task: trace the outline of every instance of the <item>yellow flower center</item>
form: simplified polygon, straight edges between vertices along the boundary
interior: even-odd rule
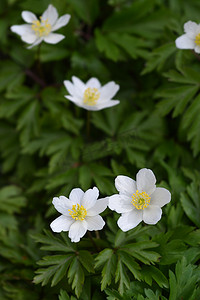
[[[32,29],[38,37],[41,37],[46,36],[50,33],[51,29],[51,25],[48,23],[48,19],[44,20],[43,20],[41,16],[40,18],[40,22],[39,20],[33,21],[33,23],[31,27]]]
[[[87,214],[87,210],[81,205],[81,206],[78,204],[74,205],[73,205],[71,210],[69,209],[68,208],[69,213],[73,219],[78,220],[79,220],[83,221],[85,218]]]
[[[131,200],[132,204],[137,208],[135,209],[143,209],[149,206],[151,197],[145,192],[141,192],[141,193],[137,190],[136,189],[136,194],[135,192],[132,196],[132,202]]]
[[[200,33],[196,35],[195,40],[196,45],[200,46]]]
[[[97,88],[87,88],[84,93],[83,99],[83,103],[90,106],[96,105],[98,98],[99,100],[100,94]]]

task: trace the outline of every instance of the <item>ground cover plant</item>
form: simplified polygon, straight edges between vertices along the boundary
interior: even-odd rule
[[[200,229],[200,49],[200,33],[199,24],[200,4],[198,0],[64,0],[2,0],[0,8],[0,54],[0,208],[0,299],[33,300],[60,299],[107,300],[200,300]]]

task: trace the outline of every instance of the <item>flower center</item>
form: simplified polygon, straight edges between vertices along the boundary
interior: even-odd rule
[[[98,98],[99,100],[100,94],[97,88],[87,88],[84,93],[83,99],[83,103],[87,105],[91,105],[90,106],[96,105]]]
[[[41,16],[40,18],[40,22],[39,20],[33,21],[33,23],[31,27],[32,29],[38,37],[41,37],[46,36],[50,33],[51,29],[51,25],[48,23],[48,19],[44,20],[43,20]]]
[[[135,192],[132,196],[132,202],[131,200],[132,204],[137,208],[135,209],[143,209],[149,206],[151,197],[145,192],[138,193],[140,192],[137,190],[136,189],[136,194]]]
[[[196,35],[195,40],[195,44],[199,46],[200,46],[200,33]]]
[[[74,205],[73,205],[71,210],[69,209],[68,208],[69,213],[73,219],[78,220],[79,220],[83,221],[85,218],[87,214],[87,210],[81,205],[81,206],[78,204]]]

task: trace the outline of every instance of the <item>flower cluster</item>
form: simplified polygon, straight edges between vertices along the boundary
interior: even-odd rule
[[[98,199],[99,195],[99,190],[95,187],[84,192],[79,187],[72,190],[68,198],[62,196],[53,198],[53,204],[55,208],[61,215],[49,225],[54,232],[69,231],[69,237],[72,242],[79,242],[81,238],[85,235],[86,231],[100,230],[104,227],[105,223],[103,219],[100,215],[107,207],[121,214],[118,220],[118,225],[123,231],[127,231],[137,226],[142,220],[148,224],[156,224],[161,218],[162,212],[161,207],[170,202],[171,198],[170,192],[164,188],[156,187],[156,178],[152,171],[144,168],[139,171],[136,176],[136,181],[126,176],[120,175],[115,179],[115,186],[119,193],[106,198]],[[55,44],[61,41],[65,36],[53,32],[68,24],[71,15],[66,14],[59,18],[57,10],[53,5],[49,5],[39,20],[33,12],[25,11],[22,12],[22,17],[27,24],[11,26],[11,30],[21,36],[22,40],[30,45],[28,48],[38,45],[43,41],[51,44]],[[114,106],[119,104],[119,100],[112,99],[119,90],[119,86],[113,80],[102,86],[97,78],[91,78],[85,83],[73,75],[72,82],[65,80],[64,84],[70,95],[64,96],[78,106],[91,111],[95,111]],[[200,54],[200,25],[190,21],[184,25],[185,34],[176,40],[176,47],[183,49],[193,49]]]
[[[97,200],[99,193],[98,189],[95,187],[84,192],[78,188],[73,189],[69,195],[69,199],[63,196],[53,198],[53,204],[57,211],[63,214],[50,224],[51,228],[54,232],[69,231],[69,236],[72,242],[77,242],[85,235],[86,231],[100,230],[104,227],[105,223],[99,214],[105,210],[108,205],[110,209],[122,214],[117,223],[122,231],[127,231],[137,226],[142,220],[148,224],[156,224],[161,218],[162,212],[161,207],[170,202],[171,198],[171,194],[167,189],[159,187],[156,188],[156,180],[155,176],[151,170],[144,168],[139,171],[136,176],[136,181],[126,176],[119,175],[115,180],[115,185],[119,193],[102,199]]]

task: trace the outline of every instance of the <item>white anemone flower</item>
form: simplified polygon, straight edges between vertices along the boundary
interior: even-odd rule
[[[184,24],[184,30],[185,34],[182,35],[176,39],[175,43],[177,48],[182,49],[195,49],[193,50],[197,53],[200,53],[200,24],[190,21],[189,21]]]
[[[79,188],[74,188],[69,195],[69,199],[64,196],[54,197],[52,202],[57,211],[61,213],[62,215],[55,219],[50,225],[51,228],[54,232],[69,231],[68,235],[72,242],[79,242],[81,238],[85,235],[86,231],[100,230],[104,227],[105,223],[103,219],[99,214],[103,212],[106,208],[108,204],[108,198],[98,199],[99,194],[99,190],[95,187],[92,189],[88,189],[85,193]]]
[[[42,15],[39,20],[37,18],[35,14],[29,11],[23,11],[22,16],[23,20],[29,24],[15,25],[11,26],[11,30],[21,36],[21,39],[25,42],[32,45],[28,47],[29,49],[36,45],[40,44],[43,41],[50,44],[55,44],[59,42],[65,38],[65,35],[55,33],[53,32],[64,26],[68,23],[70,19],[70,15],[66,14],[58,18],[58,13],[55,7],[51,3]]]
[[[114,95],[116,94],[119,89],[119,85],[115,84],[115,82],[113,81],[107,83],[106,85],[102,86],[97,78],[92,78],[86,82],[86,84],[82,82],[79,78],[78,78],[74,76],[72,78],[72,82],[66,80],[65,79],[64,84],[70,95],[65,97],[76,104],[78,106],[91,111],[96,111],[101,110],[105,108],[110,107],[117,105],[121,101],[117,100],[111,100]]]
[[[156,224],[161,218],[162,212],[161,207],[170,202],[171,198],[171,194],[167,189],[159,187],[156,188],[156,179],[154,173],[149,169],[143,168],[137,173],[135,181],[129,177],[120,175],[116,177],[115,182],[116,189],[120,192],[110,197],[109,198],[109,207],[110,209],[122,214],[118,221],[118,225],[122,231],[127,231],[137,226],[142,220],[148,224]]]

